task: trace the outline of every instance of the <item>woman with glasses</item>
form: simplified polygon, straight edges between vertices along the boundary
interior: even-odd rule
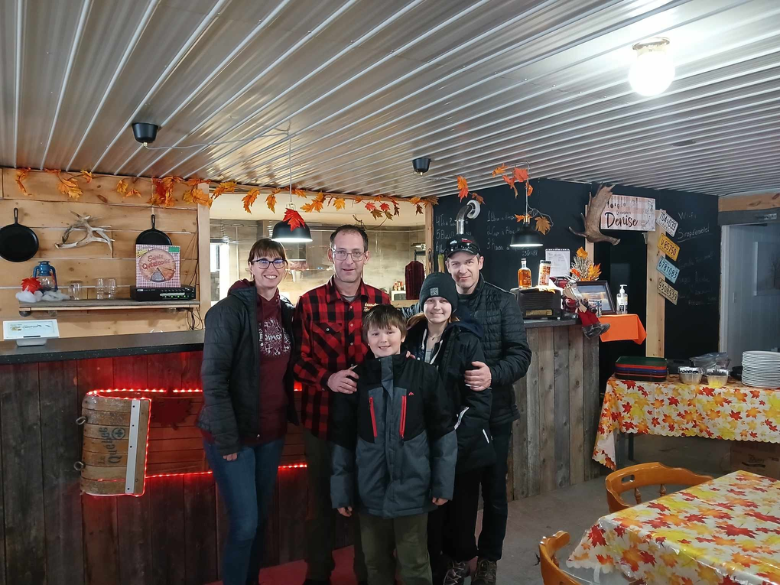
[[[294,347],[292,324],[293,306],[287,299],[280,296],[278,288],[286,274],[287,258],[281,244],[265,238],[255,242],[249,253],[248,264],[252,280],[239,280],[231,286],[227,297],[210,309],[206,316],[202,379],[205,404],[197,423],[203,433],[205,453],[229,515],[229,529],[222,560],[222,581],[224,585],[257,584],[262,557],[264,526],[271,501],[288,422],[298,423],[294,406],[291,354]]]

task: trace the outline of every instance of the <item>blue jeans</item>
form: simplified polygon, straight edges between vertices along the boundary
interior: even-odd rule
[[[243,446],[234,461],[227,461],[219,453],[215,445],[204,441],[204,450],[229,516],[229,529],[222,559],[221,574],[223,585],[257,584],[263,551],[263,537],[269,507],[272,502],[278,467],[285,440],[279,439],[256,446]]]

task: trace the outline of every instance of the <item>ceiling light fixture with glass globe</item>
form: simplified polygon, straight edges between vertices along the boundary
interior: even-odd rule
[[[659,95],[667,89],[675,78],[675,65],[669,52],[670,42],[667,38],[656,38],[635,44],[632,48],[636,54],[635,60],[630,68],[628,78],[632,89],[640,95],[649,97]]]

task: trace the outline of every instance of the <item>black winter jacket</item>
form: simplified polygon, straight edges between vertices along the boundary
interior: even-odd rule
[[[204,347],[201,374],[205,405],[199,415],[197,426],[211,434],[221,455],[227,455],[240,451],[242,438],[253,438],[259,433],[260,355],[257,319],[257,294],[255,286],[230,290],[229,295],[211,308],[206,314]],[[288,398],[288,422],[298,423],[293,397],[292,358],[283,381]],[[295,348],[292,325],[293,306],[286,298],[281,297],[281,309],[283,326]]]
[[[357,392],[351,394],[333,393],[329,426],[332,452],[331,500],[334,508],[355,507],[362,512],[385,518],[393,518],[429,512],[437,508],[431,498],[452,499],[453,493],[457,448],[452,407],[437,371],[433,366],[399,355],[367,360],[355,370],[359,375]]]
[[[448,325],[434,351],[436,352],[433,364],[437,369],[454,407],[454,412],[457,417],[456,428],[458,444],[458,457],[456,474],[490,465],[495,461],[495,452],[492,447],[489,421],[491,412],[492,398],[492,390],[475,391],[466,386],[464,377],[467,370],[473,369],[472,362],[485,360],[477,328],[468,321],[457,321]],[[425,360],[425,343],[427,336],[427,322],[423,320],[411,328],[407,333],[406,347],[417,359]]]
[[[459,295],[458,315],[465,319],[472,318],[481,328],[481,340],[487,364],[491,372],[493,397],[490,423],[493,427],[518,419],[519,415],[516,404],[513,383],[525,376],[531,361],[531,351],[527,341],[523,318],[515,297],[510,293],[485,281],[481,274],[480,279],[473,293],[469,295]],[[417,306],[403,309],[407,318],[422,310]]]

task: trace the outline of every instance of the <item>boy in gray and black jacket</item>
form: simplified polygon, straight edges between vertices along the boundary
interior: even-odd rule
[[[363,319],[363,333],[374,356],[355,370],[358,375],[357,391],[352,394],[337,394],[332,397],[330,435],[332,446],[332,468],[331,491],[332,504],[342,515],[350,516],[355,508],[360,513],[361,533],[370,585],[393,585],[395,576],[395,560],[392,553],[395,548],[402,579],[406,585],[431,585],[431,572],[427,550],[427,513],[451,499],[457,458],[457,443],[452,405],[435,367],[399,354],[406,331],[405,320],[400,311],[389,305],[380,305],[370,310]]]

